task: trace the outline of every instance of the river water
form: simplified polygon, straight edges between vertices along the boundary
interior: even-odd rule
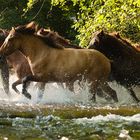
[[[5,94],[2,88],[1,83],[0,86],[0,140],[140,140],[140,104],[136,104],[132,99],[126,89],[120,86],[115,82],[111,82],[113,83],[109,83],[112,88],[116,90],[119,99],[119,103],[115,103],[112,101],[107,101],[103,98],[97,97],[97,101],[98,102],[94,103],[89,100],[88,84],[85,83],[85,87],[79,87],[75,82],[75,89],[76,93],[71,93],[68,89],[64,89],[60,87],[55,83],[47,84],[42,99],[40,98],[41,92],[36,88],[34,83],[29,87],[29,91],[32,96],[31,100],[26,99],[23,95],[18,95],[10,88],[11,96],[9,97]],[[13,74],[10,78],[10,84],[17,79]],[[140,88],[136,87],[135,90],[140,99]],[[21,86],[17,87],[21,90]]]

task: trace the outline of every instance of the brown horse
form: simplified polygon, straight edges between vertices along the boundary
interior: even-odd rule
[[[118,32],[111,34],[113,35],[125,43],[128,47],[133,47],[131,48],[138,50],[136,51],[140,52],[140,45],[138,44],[132,44],[130,40],[125,38],[122,38]]]
[[[24,55],[19,51],[17,51],[11,54],[12,55],[7,56],[7,61],[10,66],[11,67],[12,67],[18,79],[18,80],[13,83],[12,86],[13,90],[17,93],[20,93],[16,87],[20,84],[22,84],[22,78],[23,78],[28,75],[31,75],[32,73],[28,62]],[[47,37],[53,40],[51,41],[54,41],[55,45],[55,46],[62,45],[60,46],[71,47],[75,47],[76,45],[74,46],[70,44],[68,40],[65,39],[57,33],[52,31],[48,30],[42,28],[42,29],[39,30],[37,34],[43,36]],[[0,46],[2,45],[5,39],[8,35],[9,33],[9,31],[2,29],[0,29]],[[38,85],[40,89],[44,90],[45,86],[46,85],[42,83],[38,83],[40,84],[36,84]],[[8,76],[4,76],[7,77],[7,84],[4,84],[4,85],[6,88],[3,89],[7,90],[6,89],[9,91],[9,88],[8,89],[7,87],[9,87],[8,79],[9,79]],[[71,85],[68,83],[67,82],[66,86],[69,87],[70,90],[73,91],[73,85]],[[2,71],[2,75],[6,74],[6,70]],[[49,34],[49,36],[45,36],[47,35]],[[61,86],[63,86],[62,83]],[[3,66],[2,68],[4,68]]]
[[[95,49],[101,52],[106,55],[109,59],[113,60],[112,64],[112,68],[111,73],[113,79],[111,80],[115,80],[122,85],[126,87],[129,91],[134,100],[138,102],[140,101],[136,96],[131,86],[140,85],[140,54],[137,50],[124,40],[120,39],[114,35],[112,35],[105,33],[102,31],[99,32],[95,32],[94,34],[94,38],[90,41],[89,48],[91,49]]]
[[[91,83],[90,87],[90,91],[92,94],[92,99],[95,99],[95,95],[99,88],[101,88],[107,93],[116,101],[118,101],[117,97],[116,92],[109,87],[106,81],[107,81],[111,69],[110,62],[103,54],[99,52],[94,50],[82,49],[67,49],[60,47],[61,48],[56,47],[52,41],[46,38],[39,36],[35,35],[35,31],[28,25],[24,25],[26,26],[20,26],[15,29],[12,29],[9,34],[2,46],[0,50],[0,54],[3,55],[9,55],[17,50],[21,51],[26,57],[27,58],[31,68],[33,75],[29,75],[24,78],[23,81],[23,88],[22,92],[26,97],[30,99],[31,95],[27,92],[26,88],[26,84],[28,81],[45,82],[43,83],[50,82],[67,82],[74,83],[75,80],[80,80],[84,79]]]
[[[82,49],[82,47],[69,43],[71,42],[67,39],[66,39],[58,34],[58,33],[49,29],[46,29],[42,28],[37,31],[37,35],[48,38],[53,41],[56,45],[56,46],[60,46],[58,45],[65,47],[65,48],[69,48]]]
[[[20,84],[22,84],[22,78],[24,78],[24,77],[32,74],[29,64],[27,60],[23,54],[19,51],[17,51],[11,54],[12,55],[7,56],[7,61],[10,66],[11,67],[12,67],[18,79],[18,80],[13,83],[12,86],[13,90],[17,93],[20,93],[16,87]],[[54,41],[56,47],[61,45],[63,48],[63,46],[68,47],[75,47],[76,45],[74,46],[70,44],[68,40],[65,39],[57,33],[50,30],[48,30],[41,28],[43,29],[38,30],[38,33],[36,34],[52,39],[52,41]],[[0,46],[2,45],[5,39],[8,35],[9,33],[9,31],[2,29],[0,29]],[[44,90],[46,84],[40,83],[36,85],[42,90]],[[8,89],[7,87],[9,87],[8,79],[9,79],[8,76],[4,76],[7,77],[7,84],[4,84],[4,85],[6,88],[3,89],[7,89],[9,92],[9,88]],[[66,85],[72,92],[73,90],[73,85],[70,85],[68,82]],[[2,75],[7,74],[6,71],[7,70],[2,70]],[[45,36],[48,34],[49,34],[49,36]],[[62,84],[59,86],[63,86]],[[4,68],[3,66],[2,68]]]
[[[17,93],[20,93],[16,87],[17,85],[22,84],[22,78],[23,78],[28,75],[31,75],[32,73],[28,62],[24,55],[19,51],[15,51],[15,52],[8,56],[6,58],[9,66],[13,68],[15,73],[16,73],[16,75],[18,79],[18,80],[13,83],[12,86],[13,90]],[[8,36],[9,32],[5,30],[1,29],[0,32],[1,39],[0,40],[0,46],[2,45],[6,37]],[[9,79],[9,77],[6,78]],[[9,87],[9,85],[6,86]],[[3,73],[5,73],[4,71]]]

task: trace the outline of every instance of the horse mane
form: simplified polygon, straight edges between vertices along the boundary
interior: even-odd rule
[[[127,43],[123,40],[119,38],[115,35],[115,32],[111,32],[113,33],[107,33],[109,34],[105,33],[104,32],[105,38],[108,38],[108,41],[111,42],[112,46],[117,46],[119,50],[125,50],[126,53],[127,51],[128,55],[130,52],[130,55],[132,51],[138,52],[137,51],[130,43]]]
[[[56,44],[51,38],[42,36],[43,35],[37,35],[37,32],[35,26],[31,27],[27,24],[28,25],[21,25],[15,28],[15,30],[18,34],[19,33],[26,35],[32,35],[41,40],[48,46],[52,48],[63,49],[63,47],[59,45]]]
[[[37,35],[45,37],[50,38],[58,45],[59,45],[65,48],[69,48],[82,49],[82,47],[72,44],[71,44],[69,40],[64,38],[63,36],[59,35],[59,33],[55,31],[53,31],[49,29],[47,29],[41,28],[37,33]]]
[[[53,39],[56,39],[56,41],[58,44],[62,44],[65,48],[73,48],[79,49],[83,48],[77,45],[71,44],[69,40],[67,39],[66,39],[60,35],[59,34],[58,32],[52,31],[50,29],[50,35],[51,33],[54,37],[55,36],[57,37]]]
[[[115,32],[111,33],[111,34],[119,39],[128,46],[131,47],[133,47],[131,48],[139,52],[139,44],[136,44],[132,43],[132,41],[126,38],[121,37],[119,33],[118,32]]]
[[[36,32],[34,28],[26,28],[26,25],[21,25],[15,28],[16,32],[23,34],[32,35]]]

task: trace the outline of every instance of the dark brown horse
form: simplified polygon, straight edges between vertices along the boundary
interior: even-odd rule
[[[122,38],[118,32],[111,34],[113,35],[125,43],[127,46],[132,48],[138,51],[139,53],[140,51],[140,45],[138,44],[132,44],[130,40],[125,38]]]
[[[2,78],[2,81],[5,93],[7,93],[8,96],[9,94],[9,72],[8,67],[9,69],[6,59],[6,57],[2,56],[0,58],[0,66]],[[0,47],[2,45],[5,39],[6,32],[1,29],[0,30]]]
[[[101,52],[107,56],[108,58],[112,60],[112,67],[111,74],[113,79],[111,80],[115,80],[122,85],[126,87],[129,91],[134,100],[138,102],[140,101],[136,96],[131,86],[140,85],[140,54],[137,50],[124,40],[120,39],[114,35],[112,35],[105,33],[102,31],[101,31],[99,32],[94,33],[94,36],[90,42],[89,47],[91,49],[95,49]]]
[[[1,56],[0,59],[0,66],[2,79],[3,87],[4,90],[7,95],[11,95],[9,93],[9,69],[7,68],[9,68],[7,63],[6,58],[5,56]]]
[[[110,62],[103,54],[99,52],[94,50],[82,49],[66,49],[61,47],[59,48],[55,46],[54,42],[48,38],[49,39],[36,35],[35,36],[35,31],[28,25],[24,26],[20,26],[15,29],[12,29],[9,34],[2,46],[0,50],[0,54],[8,56],[9,55],[17,50],[21,51],[26,57],[28,60],[30,66],[33,73],[33,75],[29,75],[24,78],[23,81],[23,89],[22,93],[28,98],[31,98],[31,96],[26,90],[26,83],[30,81],[42,82],[46,83],[47,82],[69,82],[73,83],[76,80],[80,80],[84,79],[91,83],[90,88],[90,92],[92,93],[93,99],[95,99],[95,95],[98,90],[98,88],[101,88],[110,95],[111,95],[114,100],[118,101],[116,94],[116,92],[110,88],[106,82],[110,73],[111,67]]]

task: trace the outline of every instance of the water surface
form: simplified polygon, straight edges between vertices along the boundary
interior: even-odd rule
[[[29,90],[32,96],[32,100],[28,100],[22,95],[18,95],[10,88],[11,96],[9,97],[3,92],[1,84],[0,97],[0,139],[5,140],[140,140],[140,105],[135,103],[130,96],[125,88],[121,87],[114,82],[109,84],[116,90],[119,99],[119,103],[115,103],[112,101],[109,102],[102,98],[98,97],[96,103],[91,102],[89,99],[88,84],[82,90],[75,82],[75,87],[76,93],[73,93],[68,90],[58,86],[56,83],[46,85],[45,92],[42,99],[39,98],[41,93],[34,85],[34,84],[30,86]],[[16,78],[14,75],[10,77],[10,85]],[[135,90],[138,96],[139,96],[140,91],[138,87]],[[17,87],[21,90],[21,86]]]

